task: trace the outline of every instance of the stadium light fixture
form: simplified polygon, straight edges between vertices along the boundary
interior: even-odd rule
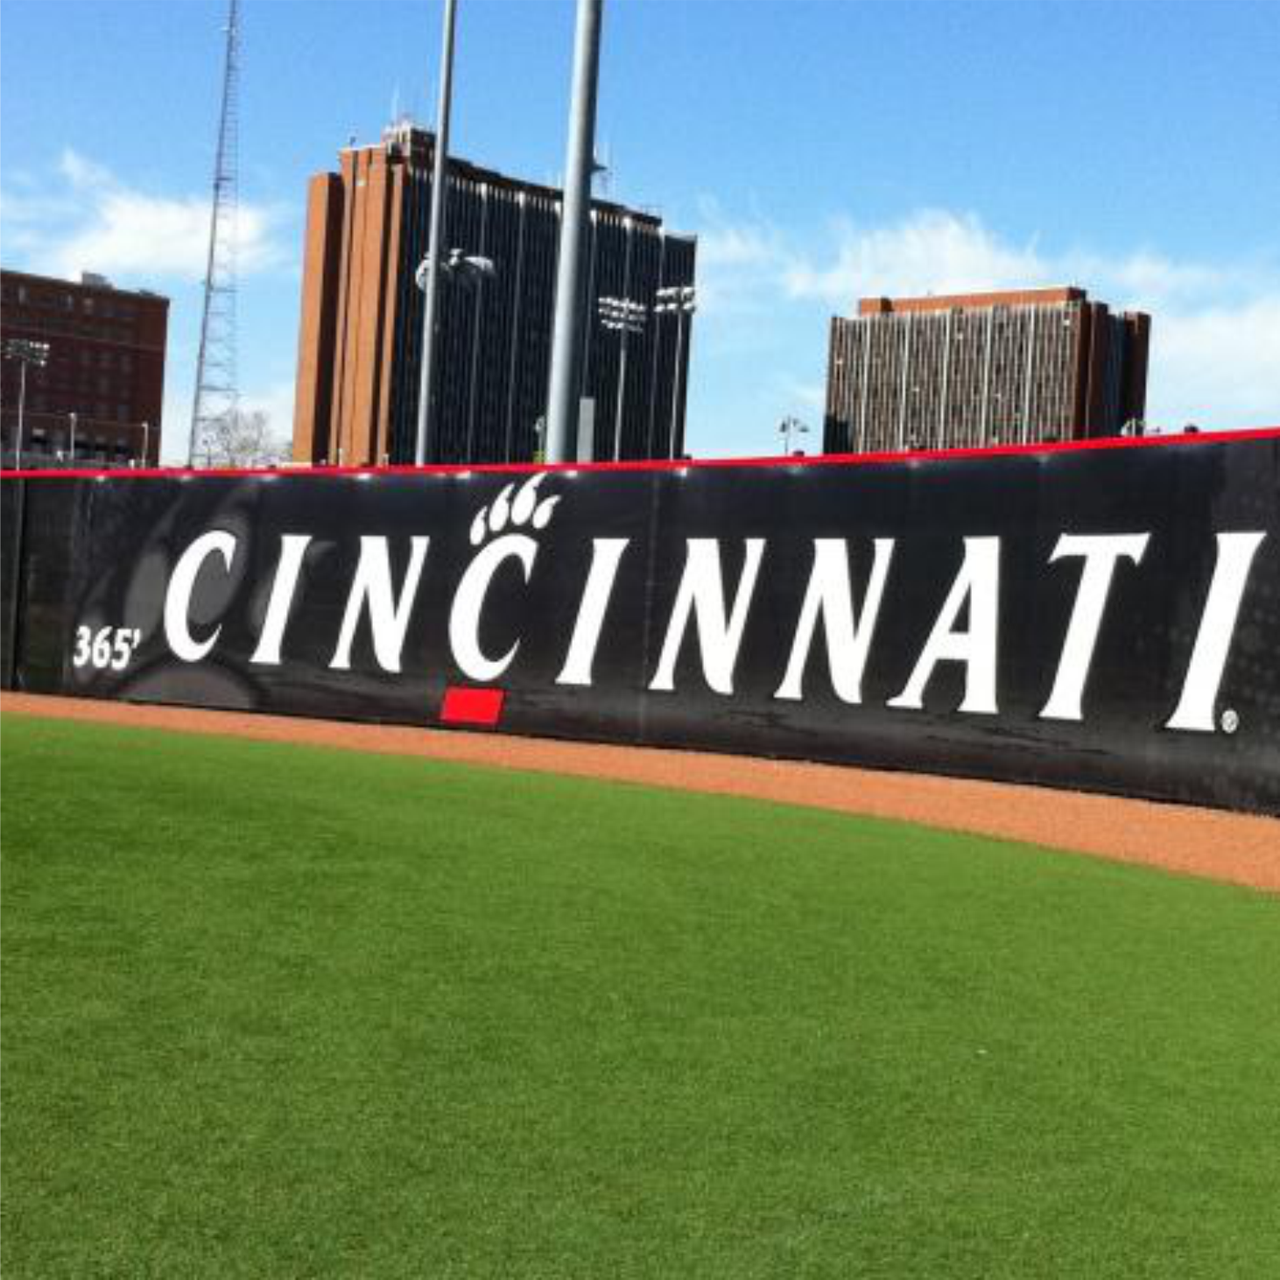
[[[805,434],[809,433],[809,427],[797,418],[789,415],[783,419],[778,428],[779,433],[783,436],[784,443],[783,448],[784,456],[790,456],[792,452],[792,436]]]
[[[21,469],[25,413],[25,401],[27,370],[32,365],[40,369],[46,367],[50,349],[49,343],[15,338],[3,342],[3,358],[18,361],[20,365],[20,381],[15,446],[15,467]]]

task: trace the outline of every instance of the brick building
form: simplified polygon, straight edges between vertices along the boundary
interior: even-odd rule
[[[825,453],[894,451],[918,448],[979,447],[1114,435],[1144,418],[1150,318],[1142,313],[1111,314],[1106,304],[1090,301],[1082,288],[1055,288],[901,299],[871,298],[861,300],[856,318],[835,317],[831,325],[824,440]]]
[[[358,464],[413,461],[419,393],[423,299],[414,277],[427,249],[434,135],[404,122],[387,130],[379,144],[342,150],[339,172],[315,175],[309,187],[294,430],[295,461]],[[507,462],[533,459],[547,402],[561,193],[450,158],[445,248],[491,259],[495,271],[476,284],[442,281],[434,438],[427,443],[428,462]],[[682,451],[691,314],[653,310],[658,289],[693,284],[696,243],[692,238],[666,233],[658,216],[596,200],[592,208],[589,295],[592,318],[581,393],[593,403],[593,458],[677,457]],[[640,316],[638,331],[626,335],[601,323],[600,298],[626,299]],[[619,379],[624,366],[626,387],[620,399]]]
[[[25,339],[49,345],[46,367],[28,366],[24,421],[23,463],[36,468],[71,461],[72,418],[75,414],[75,461],[90,465],[125,465],[132,461],[159,462],[169,300],[154,293],[117,289],[101,276],[85,273],[79,283],[0,269],[0,335],[5,339]],[[1,388],[0,435],[6,467],[15,462],[20,375],[19,361],[4,359]]]

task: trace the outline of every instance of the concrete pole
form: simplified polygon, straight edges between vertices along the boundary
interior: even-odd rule
[[[547,461],[553,463],[576,460],[581,367],[586,326],[583,315],[584,254],[589,226],[600,43],[603,0],[578,0],[572,97],[562,213],[548,407]]]
[[[445,0],[437,123],[434,154],[422,343],[422,353],[415,458],[416,465],[425,465],[432,448],[432,401],[439,291],[446,219],[447,156],[449,141],[456,0]]]

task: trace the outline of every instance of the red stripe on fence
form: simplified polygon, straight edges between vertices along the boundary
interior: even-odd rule
[[[1202,429],[1196,434],[1172,434],[1134,438],[1107,437],[1046,443],[858,454],[822,454],[793,457],[786,456],[623,461],[617,462],[535,464],[531,462],[508,463],[358,466],[198,469],[175,467],[108,469],[61,468],[16,470],[0,467],[2,477],[39,479],[84,478],[107,481],[162,477],[183,479],[241,477],[257,477],[266,481],[290,478],[370,477],[433,474],[467,478],[474,474],[509,474],[603,471],[678,471],[748,467],[792,468],[797,467],[866,465],[1106,450],[1175,447],[1280,437],[1280,427],[1220,430]]]

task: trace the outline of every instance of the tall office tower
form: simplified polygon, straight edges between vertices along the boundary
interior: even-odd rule
[[[294,458],[300,462],[358,465],[413,462],[417,425],[424,302],[414,277],[427,252],[434,135],[410,123],[389,127],[380,144],[343,150],[339,173],[319,173],[310,181],[294,431]],[[465,262],[443,274],[433,424],[425,458],[434,464],[527,461],[537,456],[547,404],[561,193],[450,158],[444,253],[490,260],[492,273],[467,271]],[[592,207],[589,294],[590,331],[583,377],[585,449],[595,460],[679,457],[683,447],[691,307],[660,306],[659,291],[693,286],[696,241],[664,231],[659,217],[598,200]]]
[[[77,282],[0,269],[0,301],[3,341],[24,340],[48,348],[42,365],[29,365],[24,389],[19,360],[3,360],[1,457],[5,466],[14,465],[20,399],[23,419],[22,462],[27,467],[46,467],[78,461],[86,465],[157,464],[160,453],[169,299],[145,290],[116,289],[106,278],[86,271]]]
[[[1051,289],[898,299],[861,299],[856,318],[834,317],[831,327],[823,451],[836,453],[989,446],[1113,436],[1144,416],[1151,317],[1134,311],[1115,315],[1080,288]]]

